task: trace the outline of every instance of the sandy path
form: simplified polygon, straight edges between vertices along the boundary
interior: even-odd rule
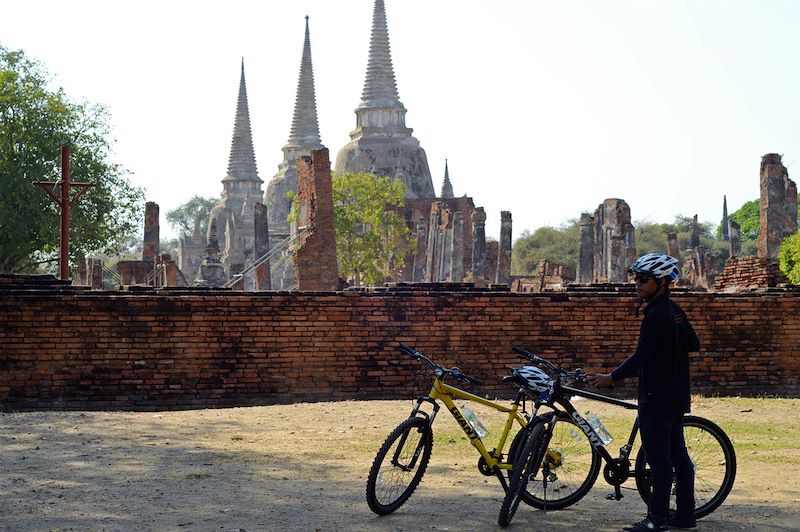
[[[408,414],[409,401],[377,401],[304,404],[248,408],[152,413],[108,412],[50,412],[4,413],[0,419],[0,530],[377,530],[499,530],[496,523],[503,491],[494,479],[481,476],[475,469],[476,453],[460,438],[453,420],[442,416],[436,422],[437,435],[452,433],[450,441],[437,441],[426,477],[410,501],[393,515],[379,518],[370,512],[363,497],[366,475],[377,448],[391,429]],[[769,450],[769,459],[759,460],[758,444],[737,442],[739,465],[736,486],[724,506],[703,521],[701,530],[798,530],[800,523],[800,452],[795,448]],[[615,530],[640,518],[646,509],[635,491],[626,490],[623,501],[611,502],[602,497],[611,490],[601,479],[586,498],[566,511],[544,513],[525,507],[520,508],[511,530]],[[740,414],[743,405],[729,400],[705,400],[701,413],[724,424],[754,414],[760,419],[796,419],[799,400],[771,400],[758,402],[755,413]]]

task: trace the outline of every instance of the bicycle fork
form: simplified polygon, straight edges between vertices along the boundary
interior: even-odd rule
[[[406,472],[411,471],[415,468],[416,463],[424,448],[429,431],[423,434],[416,446],[410,460],[407,464],[400,463],[400,459],[405,447],[410,431],[403,434],[396,448],[391,461],[392,465]],[[419,417],[425,419],[430,428],[440,407],[434,400],[429,397],[423,396],[417,399],[417,402],[411,413],[410,417]],[[433,412],[429,414],[420,408],[423,402],[428,402],[432,404]]]

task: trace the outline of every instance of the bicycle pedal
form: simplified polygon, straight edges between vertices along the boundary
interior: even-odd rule
[[[605,495],[605,499],[608,500],[617,500],[617,501],[624,497],[625,496],[620,493],[619,494],[613,493],[609,493]]]

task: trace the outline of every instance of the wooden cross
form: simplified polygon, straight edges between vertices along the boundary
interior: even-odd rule
[[[60,279],[69,280],[69,208],[74,203],[90,188],[97,185],[94,183],[70,182],[70,168],[69,164],[70,150],[68,146],[62,146],[61,151],[61,180],[56,182],[34,181],[33,185],[43,189],[60,209],[61,228],[60,233]],[[70,197],[70,190],[73,187],[80,189],[74,197]],[[60,186],[60,196],[54,193]]]

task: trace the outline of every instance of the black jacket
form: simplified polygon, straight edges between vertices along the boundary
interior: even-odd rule
[[[677,304],[664,295],[656,297],[645,308],[636,350],[617,368],[610,374],[615,382],[638,374],[638,398],[640,406],[660,407],[685,412],[690,411],[690,381],[688,352],[700,350],[700,342],[685,313]]]

